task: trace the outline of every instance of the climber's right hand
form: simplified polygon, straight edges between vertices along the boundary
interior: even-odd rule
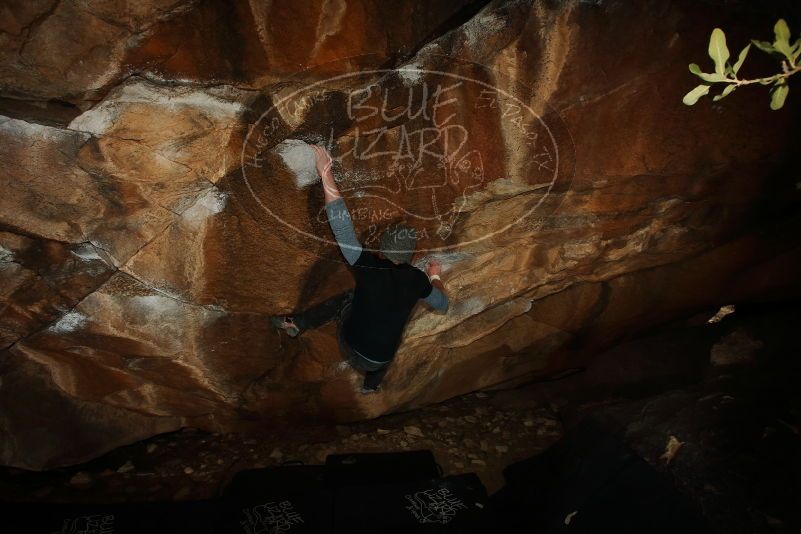
[[[426,265],[426,272],[429,277],[441,274],[442,267],[440,262],[436,261],[429,261]]]

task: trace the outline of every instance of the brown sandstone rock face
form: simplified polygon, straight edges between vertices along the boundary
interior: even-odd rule
[[[687,108],[680,101],[693,82],[685,66],[704,57],[711,19],[739,41],[771,27],[776,13],[745,14],[681,2],[492,2],[482,9],[478,3],[333,1],[297,2],[149,1],[122,11],[117,2],[22,2],[0,8],[0,183],[0,463],[38,469],[85,460],[126,442],[188,425],[221,430],[302,420],[357,420],[438,401],[476,389],[507,385],[583,366],[594,350],[648,326],[725,303],[798,295],[799,221],[783,214],[799,198],[788,156],[798,151],[799,104],[791,98],[783,112],[771,112],[759,89]],[[302,186],[273,148],[286,138],[328,143],[338,160],[335,170],[362,242],[373,248],[384,225],[402,220],[419,230],[419,260],[441,259],[452,308],[444,316],[417,308],[380,395],[360,396],[358,374],[340,363],[333,324],[291,340],[269,327],[269,316],[307,308],[354,285],[325,221],[320,185]],[[757,56],[744,68],[761,68]]]

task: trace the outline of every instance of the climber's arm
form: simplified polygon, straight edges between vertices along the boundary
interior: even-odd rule
[[[441,263],[433,261],[426,264],[426,272],[433,287],[430,294],[424,300],[428,305],[437,310],[442,311],[446,311],[449,305],[449,301],[442,282],[439,276],[441,272]]]
[[[449,306],[449,301],[447,296],[444,292],[440,281],[436,280],[432,282],[433,287],[431,293],[424,300],[424,302],[433,308],[440,311],[446,311]],[[438,283],[440,287],[436,287]]]
[[[327,214],[329,223],[339,246],[345,258],[351,266],[355,264],[362,252],[362,247],[357,238],[350,215],[343,199],[340,197],[326,203],[325,207]]]
[[[325,198],[325,207],[329,223],[339,246],[345,258],[351,266],[355,264],[362,252],[362,247],[357,238],[349,212],[336,184],[331,169],[331,157],[326,150],[312,145],[317,155],[317,166],[323,186]]]
[[[312,145],[317,155],[316,159],[317,169],[320,175],[323,186],[326,205],[336,200],[342,198],[333,176],[332,169],[332,160],[328,151],[320,147]]]

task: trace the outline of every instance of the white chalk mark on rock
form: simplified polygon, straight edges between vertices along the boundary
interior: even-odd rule
[[[72,255],[73,255],[85,262],[100,261],[106,263],[111,263],[108,259],[103,257],[98,251],[99,249],[89,242],[80,244],[70,251]]]
[[[195,203],[181,214],[182,220],[193,228],[197,228],[210,217],[223,211],[227,203],[227,194],[215,188],[209,188],[206,192],[199,196]]]
[[[295,178],[296,186],[301,189],[312,185],[320,180],[319,176],[316,169],[316,158],[314,150],[306,143],[302,141],[293,139],[287,139],[276,146],[274,150],[281,158],[288,169],[294,174]]]
[[[397,69],[398,76],[406,87],[413,87],[421,82],[423,72],[418,64],[409,64]]]
[[[85,325],[88,319],[86,316],[76,311],[71,311],[62,316],[58,321],[49,328],[51,331],[59,333],[67,333],[72,332],[81,328]]]
[[[504,21],[494,13],[488,13],[478,15],[466,23],[463,27],[463,31],[466,39],[466,43],[470,49],[474,49],[488,37],[504,29],[505,25]]]
[[[7,262],[12,262],[14,259],[14,253],[0,245],[0,263]]]
[[[141,80],[126,84],[112,93],[102,102],[93,108],[81,114],[70,122],[68,129],[99,135],[113,128],[117,116],[124,107],[133,104],[142,104],[162,107],[165,113],[175,112],[185,107],[194,108],[210,118],[221,120],[229,120],[244,110],[243,104],[227,97],[237,95],[227,95],[224,90],[202,90],[186,87],[173,87],[167,88]]]

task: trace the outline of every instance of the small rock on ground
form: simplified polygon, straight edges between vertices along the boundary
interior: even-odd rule
[[[84,471],[80,471],[72,476],[69,482],[70,485],[76,487],[86,487],[92,484],[93,480],[90,474]]]
[[[121,466],[117,469],[117,473],[126,473],[134,470],[134,468],[135,468],[133,464],[130,460],[128,461],[127,461]]]
[[[420,428],[416,426],[412,426],[410,425],[408,426],[404,426],[404,430],[406,434],[413,436],[420,437],[424,437],[424,434]]]

